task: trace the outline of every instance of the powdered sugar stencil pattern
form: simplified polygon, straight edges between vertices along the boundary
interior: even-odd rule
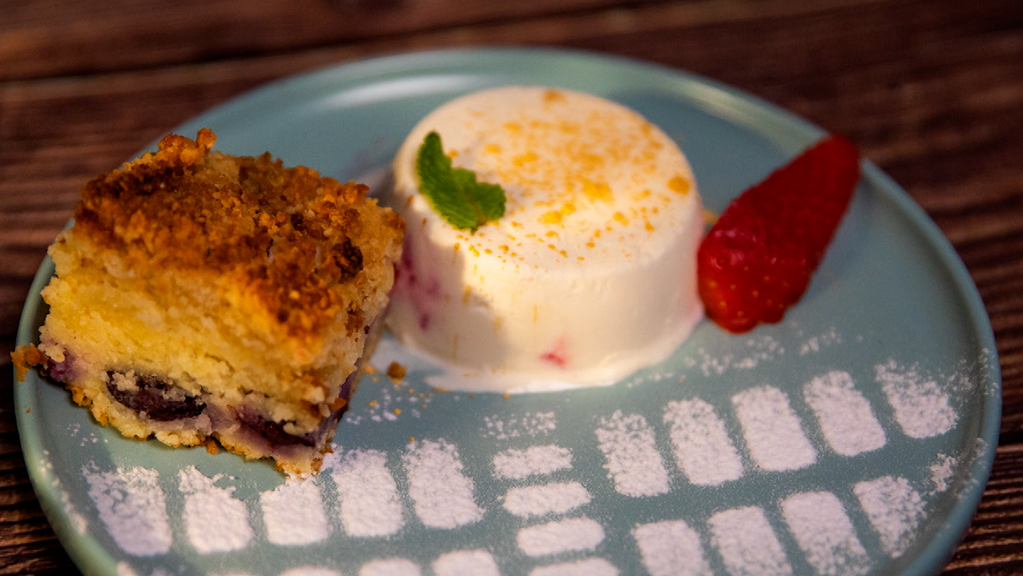
[[[886,572],[916,546],[926,543],[929,517],[969,487],[969,469],[991,449],[962,428],[971,397],[982,397],[974,372],[991,361],[990,354],[932,373],[915,362],[889,357],[843,365],[812,338],[790,347],[774,337],[766,343],[742,339],[714,363],[698,348],[611,390],[506,397],[419,390],[424,367],[413,364],[407,377],[396,381],[378,373],[364,382],[351,418],[342,424],[335,448],[316,479],[283,479],[263,464],[243,463],[230,454],[211,456],[198,450],[166,450],[121,439],[105,430],[75,423],[66,428],[73,438],[94,437],[88,444],[139,444],[138,451],[164,451],[162,464],[149,457],[130,465],[92,459],[75,473],[47,468],[62,485],[83,484],[84,491],[64,490],[63,508],[120,556],[119,572],[127,574],[212,574],[211,566],[231,567],[225,574],[538,574],[862,574]],[[400,347],[387,343],[375,364],[404,359]],[[764,377],[782,363],[792,381]],[[218,471],[226,462],[233,474]],[[378,417],[385,408],[394,418]]]

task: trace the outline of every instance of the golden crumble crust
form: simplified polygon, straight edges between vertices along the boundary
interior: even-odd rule
[[[36,345],[18,346],[11,354],[11,357],[15,372],[15,378],[18,382],[23,381],[26,374],[31,367],[45,366],[47,359],[44,353],[38,349]]]
[[[148,269],[204,271],[230,277],[256,294],[270,315],[294,337],[315,335],[338,319],[339,314],[348,314],[346,325],[350,332],[363,328],[364,319],[352,303],[379,286],[379,279],[367,277],[366,269],[398,259],[404,224],[399,216],[366,197],[367,186],[353,183],[343,184],[306,167],[286,168],[268,153],[255,157],[238,157],[211,151],[217,136],[204,127],[194,140],[174,134],[161,139],[158,152],[148,154],[86,184],[75,217],[75,234],[83,234],[97,244],[121,252],[126,262],[141,273]]]

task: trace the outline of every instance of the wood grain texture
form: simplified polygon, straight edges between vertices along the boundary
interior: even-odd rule
[[[381,38],[395,38],[409,33],[477,26],[495,22],[536,21],[552,15],[600,10],[639,2],[603,0],[545,0],[541,2],[495,2],[483,0],[300,0],[285,2],[273,0],[185,0],[169,5],[149,0],[112,0],[108,2],[48,1],[32,2],[5,1],[4,21],[0,22],[0,62],[7,63],[0,71],[0,80],[8,80],[90,74],[131,69],[144,69],[186,62],[202,62],[298,51],[336,45],[349,45]]]
[[[494,44],[575,48],[637,58],[698,73],[750,92],[855,140],[870,159],[902,185],[940,227],[966,265],[984,301],[994,329],[1004,381],[1002,435],[992,476],[975,519],[945,573],[960,575],[1023,573],[1023,112],[1023,5],[1017,0],[960,1],[890,0],[703,0],[684,2],[577,0],[544,0],[531,3],[429,0],[184,1],[168,6],[151,0],[0,2],[0,574],[69,574],[75,571],[50,530],[29,485],[14,420],[9,358],[22,305],[46,247],[70,217],[83,182],[114,167],[181,122],[244,91],[288,75],[369,56],[409,50]]]

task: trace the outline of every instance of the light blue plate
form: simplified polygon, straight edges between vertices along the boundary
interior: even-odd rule
[[[382,369],[394,358],[410,367],[399,384],[379,373],[365,379],[337,434],[338,450],[317,480],[288,484],[266,463],[130,440],[95,424],[59,387],[30,374],[15,390],[24,455],[40,501],[62,543],[85,574],[311,576],[316,575],[587,574],[934,574],[943,567],[969,523],[990,470],[1000,425],[1000,376],[991,327],[971,279],[945,238],[903,191],[868,161],[852,206],[808,292],[782,323],[734,337],[707,322],[668,360],[610,388],[516,396],[433,392],[423,379],[437,371],[386,339],[373,362]],[[288,164],[304,164],[346,180],[387,165],[409,128],[431,109],[463,93],[503,84],[541,84],[589,91],[633,107],[677,139],[692,163],[707,207],[714,211],[822,135],[820,128],[734,89],[667,68],[597,55],[545,50],[496,49],[418,53],[366,60],[277,82],[216,108],[175,130],[189,136],[205,125],[218,133],[217,149],[236,154],[275,153]],[[19,343],[33,342],[47,311],[38,294],[54,270],[48,259],[38,273],[20,325]]]

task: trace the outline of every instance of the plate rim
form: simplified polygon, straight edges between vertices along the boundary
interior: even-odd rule
[[[590,51],[550,47],[476,47],[389,52],[331,64],[267,82],[199,113],[170,130],[179,133],[213,118],[235,114],[266,99],[302,89],[305,84],[331,84],[334,77],[348,77],[350,81],[368,80],[389,70],[408,71],[425,62],[431,66],[422,73],[462,67],[468,59],[483,57],[500,59],[549,58],[580,62],[598,67],[629,68],[640,74],[654,74],[682,89],[679,93],[689,100],[712,107],[730,122],[741,121],[734,116],[743,114],[784,127],[787,133],[796,132],[800,138],[771,139],[788,153],[793,153],[827,132],[823,128],[756,95],[699,74],[635,58]],[[915,232],[923,236],[953,280],[955,289],[969,313],[971,333],[979,339],[978,347],[990,352],[990,361],[983,368],[988,378],[978,439],[987,443],[985,452],[975,459],[970,470],[971,483],[929,541],[900,573],[904,576],[938,574],[954,554],[977,509],[993,467],[1000,429],[1002,377],[993,328],[976,284],[955,248],[918,203],[895,181],[867,159],[862,160],[862,179],[871,181],[878,192],[898,209]],[[114,574],[119,563],[93,535],[74,532],[51,473],[41,461],[47,451],[42,442],[42,435],[29,415],[36,406],[33,382],[14,380],[15,413],[23,456],[34,492],[56,536],[79,570],[89,575]],[[15,346],[36,342],[39,334],[35,319],[43,303],[40,292],[53,274],[53,261],[46,254],[32,281],[19,321]],[[156,141],[139,152],[155,149]],[[694,97],[693,89],[704,93]]]

